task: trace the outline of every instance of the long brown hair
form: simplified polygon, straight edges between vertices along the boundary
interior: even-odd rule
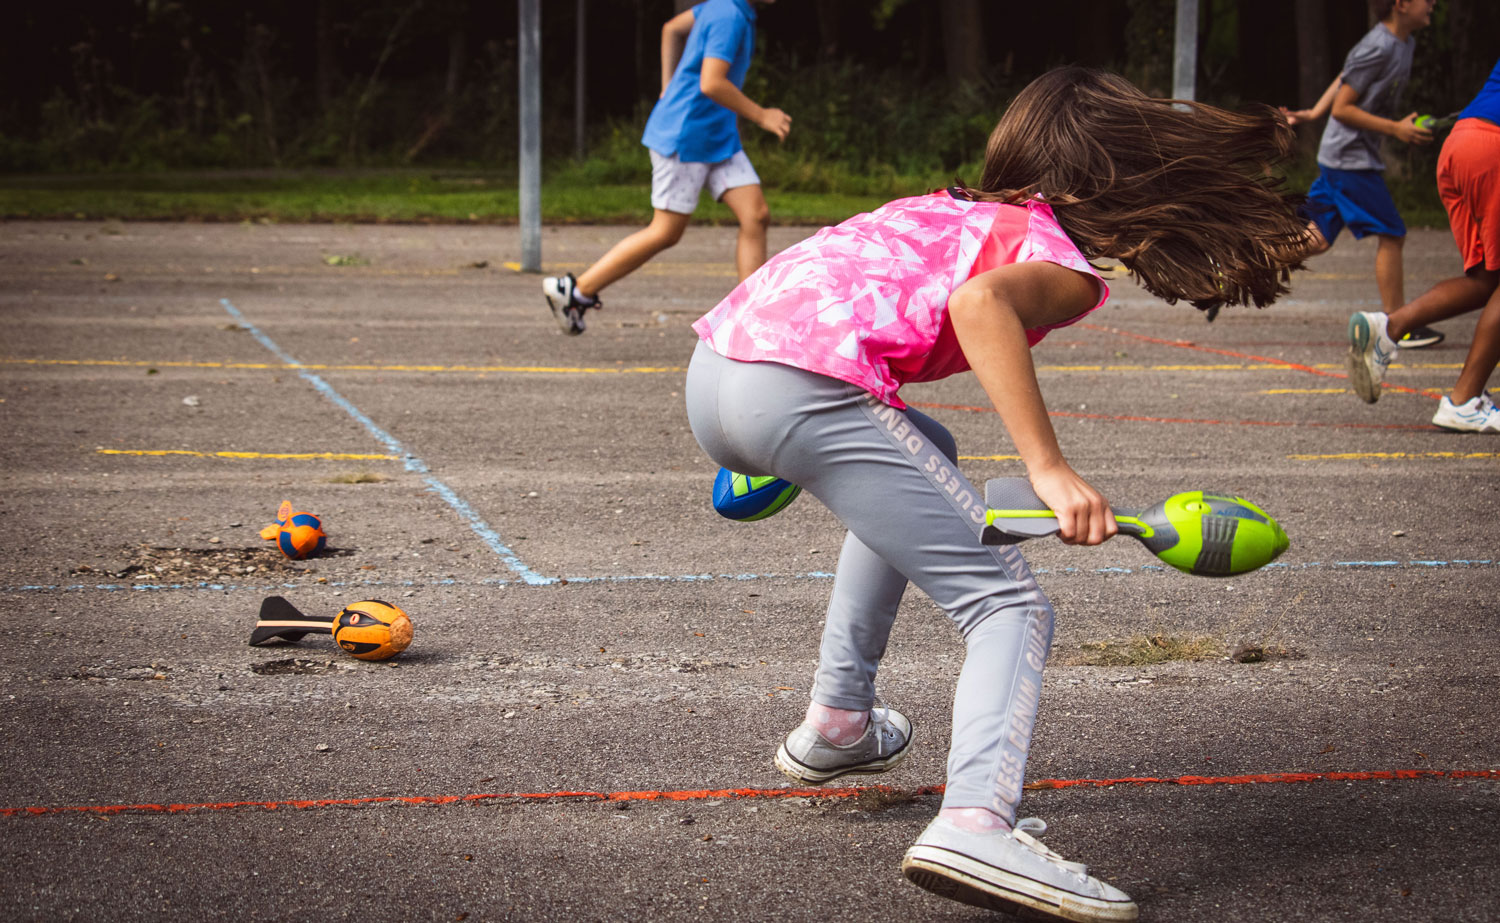
[[[1020,203],[1037,196],[1051,206],[1060,225],[1087,258],[1118,258],[1148,291],[1172,304],[1181,298],[1212,312],[1227,304],[1268,305],[1287,291],[1288,270],[1298,268],[1305,249],[1305,224],[1294,212],[1302,197],[1289,193],[1271,169],[1292,154],[1293,134],[1283,118],[1268,106],[1237,113],[1202,104],[1150,98],[1120,76],[1081,67],[1063,67],[1044,74],[1019,93],[990,136],[979,188],[963,187],[974,199]]]

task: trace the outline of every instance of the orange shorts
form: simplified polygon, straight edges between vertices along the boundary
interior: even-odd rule
[[[1451,228],[1462,257],[1465,271],[1481,267],[1487,270],[1500,270],[1500,127],[1477,117],[1458,121],[1443,145],[1439,156],[1437,178],[1439,193],[1449,216]]]

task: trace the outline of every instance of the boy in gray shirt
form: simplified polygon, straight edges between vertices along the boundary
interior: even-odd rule
[[[1376,283],[1386,313],[1404,305],[1403,243],[1407,231],[1383,178],[1380,144],[1387,135],[1409,144],[1430,143],[1432,132],[1415,124],[1416,112],[1397,118],[1402,94],[1409,80],[1414,46],[1413,32],[1430,24],[1435,0],[1376,0],[1375,9],[1381,20],[1348,52],[1343,71],[1313,109],[1286,113],[1291,124],[1320,116],[1325,108],[1331,108],[1318,153],[1320,175],[1311,188],[1301,214],[1309,220],[1309,256],[1324,252],[1346,225],[1357,240],[1374,233],[1378,238],[1375,266]],[[1434,345],[1444,335],[1427,327],[1412,331],[1401,344],[1409,348]]]

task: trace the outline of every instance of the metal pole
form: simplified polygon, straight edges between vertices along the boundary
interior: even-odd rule
[[[519,219],[521,235],[521,266],[523,272],[539,272],[541,268],[541,141],[540,0],[518,0],[519,16],[519,137],[520,141],[519,188]]]
[[[581,161],[586,157],[586,80],[587,76],[586,59],[586,0],[577,0],[575,64],[576,68],[575,107],[575,157]]]
[[[1195,80],[1196,74],[1199,0],[1177,0],[1175,38],[1173,97],[1177,99],[1195,100]]]

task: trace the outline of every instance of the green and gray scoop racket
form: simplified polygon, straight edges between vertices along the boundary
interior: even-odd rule
[[[1276,521],[1256,505],[1240,497],[1199,491],[1181,492],[1145,510],[1113,508],[1120,533],[1135,537],[1162,561],[1185,573],[1203,576],[1224,577],[1250,572],[1270,563],[1290,546],[1288,537]],[[1057,533],[1059,525],[1055,514],[1036,496],[1027,478],[999,478],[986,481],[986,525],[980,537],[983,544],[1009,544]]]

